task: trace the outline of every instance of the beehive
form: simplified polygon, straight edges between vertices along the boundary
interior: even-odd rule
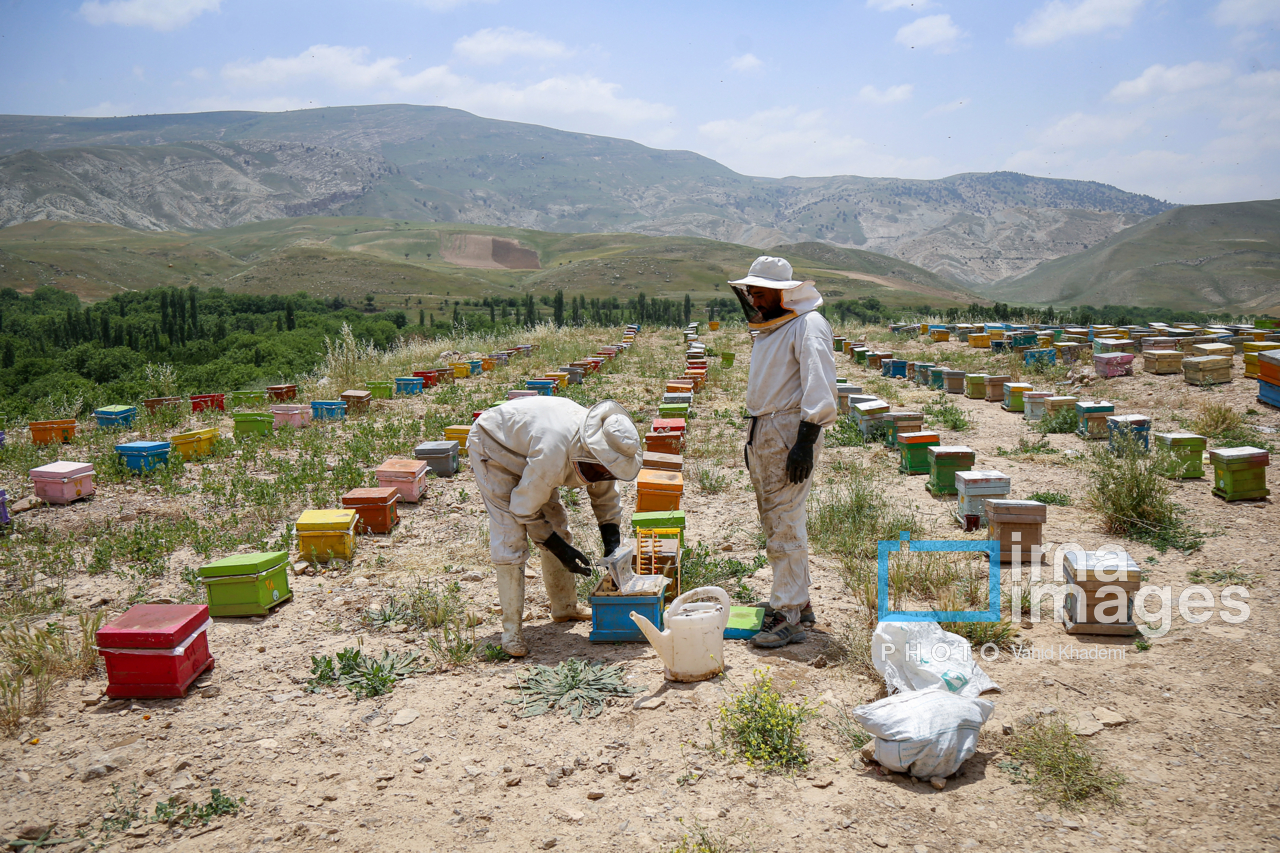
[[[1203,458],[1208,439],[1197,434],[1181,432],[1171,433],[1152,433],[1158,447],[1167,453],[1169,457],[1164,472],[1165,476],[1174,479],[1204,477]]]
[[[297,404],[278,404],[268,407],[273,419],[273,427],[277,429],[287,425],[297,428],[304,428],[310,424],[312,416],[311,406]]]
[[[1122,451],[1126,443],[1132,442],[1145,451],[1149,449],[1151,417],[1140,414],[1126,414],[1116,415],[1107,415],[1106,421],[1108,432],[1109,449],[1113,452],[1118,453]]]
[[[1114,413],[1114,405],[1106,401],[1077,401],[1075,407],[1077,421],[1076,434],[1085,439],[1092,440],[1108,438],[1109,434],[1106,417]]]
[[[1086,345],[1082,343],[1074,341],[1069,341],[1054,344],[1054,349],[1057,355],[1057,359],[1064,364],[1072,364],[1080,360],[1081,356],[1086,350]]]
[[[1033,561],[1033,549],[1038,549],[1043,546],[1042,530],[1047,518],[1047,507],[1044,503],[1028,500],[985,499],[984,508],[988,524],[988,541],[1000,541],[1000,563],[1027,566]],[[1034,556],[1040,557],[1038,550]]]
[[[1157,336],[1145,337],[1141,342],[1141,348],[1144,353],[1150,351],[1161,351],[1176,350],[1177,339],[1171,337]]]
[[[1275,385],[1280,385],[1280,351],[1266,351],[1258,354],[1258,377],[1261,381]]]
[[[1141,582],[1141,571],[1125,551],[1080,552],[1068,548],[1063,564],[1065,582],[1080,589],[1081,597],[1073,591],[1066,594],[1064,602],[1064,629],[1071,634],[1084,634],[1129,636],[1137,633],[1137,627],[1132,618],[1132,597],[1139,589]]]
[[[373,399],[392,399],[394,391],[394,382],[389,380],[370,380],[366,384]]]
[[[190,400],[191,408],[193,413],[197,413],[208,410],[212,410],[225,411],[225,394],[195,394],[191,395]]]
[[[887,359],[882,362],[882,374],[891,377],[906,378],[908,362],[903,359]]]
[[[945,377],[946,373],[951,372],[944,368],[936,366],[930,369],[928,383],[928,387],[933,390],[945,391]]]
[[[1144,350],[1143,355],[1143,371],[1150,374],[1163,375],[1181,373],[1185,354],[1178,350]]]
[[[1222,356],[1203,356],[1184,359],[1182,364],[1184,377],[1187,384],[1202,386],[1227,383],[1231,382],[1231,367],[1232,359]]]
[[[95,409],[94,414],[97,424],[101,428],[121,428],[131,426],[136,416],[137,410],[135,406],[112,405]]]
[[[191,461],[212,452],[214,444],[220,436],[217,428],[205,428],[171,436],[169,440],[172,453],[186,461]]]
[[[658,534],[662,538],[675,541],[674,549],[677,556],[684,543],[684,532],[686,525],[685,510],[675,510],[673,511],[637,512],[632,515],[630,521],[630,528],[634,531],[649,530],[664,531]]]
[[[535,391],[541,396],[554,396],[557,386],[556,380],[548,379],[530,379],[526,381],[526,389]]]
[[[890,405],[885,401],[876,399],[871,401],[856,403],[851,406],[855,421],[864,439],[870,440],[888,430],[889,424],[886,417],[890,410]]]
[[[314,401],[310,404],[313,419],[317,421],[330,420],[340,420],[346,418],[346,402],[340,401]]]
[[[682,419],[688,416],[690,408],[689,404],[673,403],[660,403],[657,408],[660,417],[667,419]]]
[[[93,495],[95,490],[93,465],[89,463],[66,461],[57,461],[31,469],[29,475],[32,481],[35,496],[50,504],[64,505]]]
[[[1010,493],[1011,486],[1010,477],[996,470],[972,470],[957,472],[954,477],[957,491],[956,516],[966,531],[976,530],[986,525],[985,502],[988,498],[1002,498]]]
[[[292,597],[287,571],[289,564],[287,552],[278,551],[234,555],[200,567],[198,571],[201,583],[205,586],[210,617],[224,617],[263,615]]]
[[[427,463],[431,472],[437,476],[446,478],[451,477],[459,470],[460,444],[457,440],[446,440],[444,441],[426,441],[417,445],[414,450],[414,457]]]
[[[985,399],[987,374],[966,374],[965,379],[965,397],[971,399]]]
[[[1280,408],[1280,383],[1274,383],[1264,378],[1259,377],[1258,382],[1258,390],[1257,401],[1271,407]]]
[[[897,445],[900,456],[900,471],[910,475],[930,473],[930,462],[929,449],[939,446],[940,442],[939,435],[935,432],[923,431],[906,433],[899,433],[897,437]]]
[[[45,445],[61,443],[70,443],[76,434],[77,424],[76,419],[57,419],[44,421],[30,421],[28,425],[32,445]]]
[[[273,401],[281,402],[297,398],[297,384],[281,384],[277,385],[268,386],[266,390],[269,399]]]
[[[1235,349],[1233,345],[1222,343],[1201,343],[1195,344],[1191,347],[1191,354],[1196,357],[1211,356],[1221,356],[1229,359],[1233,359],[1235,354]]]
[[[355,550],[355,528],[358,517],[353,509],[335,510],[308,510],[303,512],[296,522],[295,528],[297,535],[299,552],[303,560],[325,563],[334,558],[351,560]]]
[[[162,465],[167,464],[170,450],[170,443],[166,441],[136,441],[116,445],[115,450],[121,461],[126,467],[135,472],[149,472]]]
[[[917,385],[926,386],[929,384],[931,371],[935,366],[934,364],[925,362],[917,362],[914,366],[914,374],[910,376]]]
[[[424,382],[421,377],[411,376],[397,377],[394,379],[395,385],[395,393],[398,395],[417,395],[422,393],[424,388]]]
[[[180,698],[202,673],[215,664],[208,647],[207,630],[212,624],[207,605],[159,605],[142,604],[134,606],[96,632],[95,641],[98,652],[103,658],[108,680],[106,694],[113,699]]]
[[[1269,464],[1269,454],[1267,450],[1251,447],[1235,447],[1210,450],[1210,457],[1214,470],[1213,494],[1228,501],[1258,499],[1267,497],[1270,493],[1266,483],[1266,470]]]
[[[382,486],[371,488],[355,488],[344,494],[341,499],[342,507],[356,512],[358,520],[356,529],[358,533],[388,533],[398,522],[398,509],[399,489],[392,486]]]
[[[923,431],[924,419],[923,413],[907,411],[892,411],[883,417],[889,427],[883,437],[884,443],[891,448],[896,448],[898,436],[907,433]]]
[[[650,452],[669,455],[679,455],[683,449],[683,433],[649,431],[645,437],[645,451]]]
[[[1056,350],[1049,348],[1039,348],[1035,349],[1027,349],[1023,354],[1023,361],[1026,366],[1038,365],[1044,367],[1056,364]]]
[[[975,451],[967,446],[938,446],[927,447],[930,479],[926,484],[926,489],[935,496],[947,496],[957,494],[955,474],[959,472],[971,470],[975,461]]]
[[[945,391],[950,394],[958,394],[963,395],[965,392],[965,383],[966,375],[964,371],[960,370],[948,370],[942,371],[943,379],[943,386]]]
[[[340,396],[341,401],[345,403],[347,412],[352,414],[365,411],[367,410],[372,399],[371,391],[359,390],[353,390],[344,391]]]
[[[684,393],[693,394],[693,383],[686,380],[667,380],[665,387],[665,393]]]
[[[267,398],[267,392],[264,390],[235,390],[227,393],[227,404],[233,407],[252,406],[261,406],[266,404]]]
[[[1005,384],[1012,382],[1012,377],[1007,375],[987,375],[985,379],[985,395],[984,399],[988,402],[992,402],[1003,403]]]
[[[253,435],[269,435],[273,431],[274,417],[272,413],[233,413],[232,417],[234,426],[233,435],[238,438]]]
[[[1097,375],[1104,378],[1110,378],[1133,375],[1133,353],[1114,352],[1109,353],[1095,354],[1093,358],[1094,370]]]
[[[459,446],[458,452],[461,457],[467,457],[467,441],[470,430],[470,426],[466,425],[451,425],[444,428],[444,440],[449,441],[457,442]]]
[[[1029,421],[1040,421],[1046,413],[1046,401],[1053,396],[1052,392],[1030,390],[1023,392],[1023,408],[1024,418]]]
[[[1024,393],[1035,390],[1031,384],[1007,382],[1003,384],[1003,399],[1001,406],[1006,411],[1023,413],[1025,409]]]
[[[1260,353],[1276,350],[1280,350],[1280,342],[1258,341],[1246,341],[1243,345],[1243,352],[1244,374],[1246,378],[1256,379],[1260,378]]]
[[[950,340],[950,331],[944,328],[945,329],[931,329],[929,335],[934,342],[945,342]]]
[[[1061,409],[1065,408],[1069,408],[1073,410],[1077,401],[1077,397],[1066,395],[1054,395],[1045,399],[1045,416],[1048,416]]]
[[[636,480],[637,494],[636,511],[641,513],[679,510],[683,491],[683,474],[676,471],[667,471],[642,468]]]

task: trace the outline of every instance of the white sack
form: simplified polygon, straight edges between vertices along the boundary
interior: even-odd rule
[[[875,760],[888,769],[926,779],[935,776],[951,776],[975,751],[980,728],[994,711],[994,703],[984,700],[956,695],[941,688],[901,693],[857,708],[852,713],[854,719],[875,737]]]
[[[945,631],[934,621],[910,622],[882,622],[878,624],[871,640],[872,662],[884,678],[890,694],[937,688],[974,699],[988,690],[1001,690],[977,664],[969,641],[959,635]]]

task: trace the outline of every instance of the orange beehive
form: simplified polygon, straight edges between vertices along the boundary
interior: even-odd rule
[[[642,469],[636,479],[638,495],[636,512],[668,512],[680,509],[680,501],[683,490],[683,477],[681,472],[650,469]]]
[[[683,448],[683,434],[674,432],[648,432],[645,437],[645,452],[673,455],[679,455]]]

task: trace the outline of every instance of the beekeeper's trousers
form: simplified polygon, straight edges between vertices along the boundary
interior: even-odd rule
[[[511,514],[510,495],[520,482],[520,477],[487,458],[482,443],[473,434],[468,443],[468,451],[478,490],[488,512],[491,558],[499,576],[499,597],[503,612],[504,631],[520,624],[523,614],[524,586],[524,571],[529,555],[527,529]],[[553,618],[565,615],[575,609],[577,603],[575,578],[555,556],[544,550],[541,554],[543,582],[547,591]],[[557,491],[553,491],[540,513],[562,539],[571,544],[573,540],[568,525],[568,518]]]
[[[791,624],[798,624],[803,605],[809,601],[808,543],[806,525],[806,503],[813,475],[798,484],[789,483],[786,471],[787,456],[797,437],[798,426],[802,419],[800,409],[752,418],[746,450],[746,459],[755,493],[761,523],[766,539],[766,553],[773,571],[770,606],[784,615]],[[814,465],[816,470],[823,441],[820,436],[814,447]]]

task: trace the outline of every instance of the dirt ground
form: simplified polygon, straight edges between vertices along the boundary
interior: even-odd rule
[[[528,584],[530,658],[410,678],[386,696],[356,701],[344,690],[305,693],[311,656],[362,643],[366,651],[425,648],[427,635],[370,630],[358,618],[416,572],[435,577],[448,565],[486,621],[476,630],[479,643],[497,642],[496,590],[479,533],[485,518],[469,472],[431,484],[431,499],[405,511],[394,535],[362,537],[350,568],[291,578],[295,598],[264,618],[216,619],[209,640],[218,665],[181,701],[101,701],[104,677],[60,684],[46,714],[0,745],[0,833],[9,838],[25,824],[56,822],[55,837],[87,837],[53,850],[90,849],[116,785],[124,798],[136,787],[144,814],[175,791],[205,802],[211,787],[246,801],[240,813],[185,832],[142,823],[105,841],[106,850],[244,851],[669,850],[695,821],[735,839],[730,849],[763,851],[928,850],[1244,851],[1280,849],[1280,795],[1274,650],[1280,518],[1274,499],[1227,504],[1211,496],[1209,479],[1177,483],[1177,499],[1208,538],[1190,554],[1122,542],[1153,584],[1185,588],[1189,571],[1238,567],[1252,575],[1247,622],[1189,624],[1175,614],[1170,632],[1140,652],[1131,640],[1068,635],[1049,620],[1024,628],[1019,637],[1043,659],[1016,658],[1007,652],[982,667],[1002,688],[977,752],[943,790],[868,767],[842,745],[829,721],[837,706],[853,707],[883,695],[883,685],[833,661],[829,638],[860,610],[830,557],[813,557],[813,600],[820,622],[806,643],[771,652],[726,642],[727,677],[692,685],[664,683],[661,662],[647,644],[590,645],[589,623],[555,624],[537,579]],[[707,335],[710,346],[737,350],[732,376],[697,397],[692,442],[707,441],[716,451],[697,460],[730,478],[728,489],[708,495],[686,476],[687,538],[749,562],[758,552],[755,506],[741,462],[741,405],[750,347],[741,331]],[[1004,727],[1044,713],[1086,722],[1097,708],[1124,718],[1086,740],[1107,766],[1126,775],[1119,806],[1067,811],[1035,799],[1010,764]],[[823,702],[822,717],[805,728],[813,765],[799,775],[763,774],[703,750],[720,703],[765,666],[788,695]],[[1085,494],[1084,442],[1072,435],[1049,436],[1061,453],[1011,457],[996,454],[1031,433],[1020,415],[953,395],[975,426],[941,441],[975,448],[978,466],[1010,474],[1015,498],[1039,491]],[[570,656],[622,663],[645,708],[624,700],[579,725],[562,716],[515,717],[507,689],[527,663],[555,663]],[[1224,389],[1191,389],[1177,376],[1138,376],[1099,383],[1080,395],[1116,401],[1117,411],[1150,413],[1160,431],[1206,396],[1261,413],[1248,419],[1260,428],[1280,429],[1280,414],[1254,401],[1256,383],[1242,379]],[[840,459],[862,457],[891,477],[894,498],[934,519],[936,539],[959,535],[945,505],[924,491],[926,477],[897,475],[887,451],[828,447],[814,476],[827,483]],[[81,505],[33,510],[30,517],[72,529],[90,516],[126,519],[167,512],[164,500],[146,489],[112,485]],[[683,349],[674,333],[648,331],[603,382],[657,403],[659,379],[628,373],[628,360],[657,359],[676,373]],[[1050,509],[1044,539],[1095,548],[1112,541],[1078,501]],[[106,599],[113,614],[125,609],[123,582],[108,575],[72,577],[66,587],[75,607]],[[178,552],[150,597],[178,597],[177,571],[200,563],[193,551]],[[936,393],[894,380],[904,405],[917,410]],[[860,385],[873,374],[839,357],[839,374]],[[589,508],[573,511],[575,529],[594,532]],[[767,567],[750,580],[757,593],[768,593]],[[935,362],[963,345],[928,347]]]

